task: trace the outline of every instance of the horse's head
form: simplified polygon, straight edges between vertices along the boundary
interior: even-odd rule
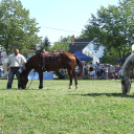
[[[26,85],[28,81],[26,70],[23,70],[21,74],[20,75],[20,81],[21,87],[22,89],[26,89]]]
[[[122,90],[123,94],[125,94],[129,93],[131,88],[131,84],[130,79],[123,76],[121,78]]]

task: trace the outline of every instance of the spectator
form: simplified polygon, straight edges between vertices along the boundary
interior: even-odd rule
[[[100,70],[102,80],[103,79],[105,78],[105,68],[104,64],[102,64]]]
[[[115,78],[118,79],[118,74],[119,68],[116,62],[115,67]]]
[[[123,74],[123,63],[121,63],[119,68],[118,75],[120,78]]]
[[[85,78],[85,63],[83,61],[83,71],[82,78]]]
[[[89,78],[93,79],[94,73],[94,68],[92,64],[92,62],[89,68]]]
[[[85,67],[85,78],[88,79],[89,79],[89,64],[87,63]]]
[[[66,68],[64,71],[65,72],[65,76],[64,79],[67,79],[68,75],[68,70]]]
[[[108,79],[112,79],[113,77],[113,73],[114,67],[110,64],[108,68]]]
[[[101,76],[100,69],[101,68],[98,62],[96,68],[95,66],[95,71],[97,78],[101,78],[99,77]]]
[[[0,67],[0,77],[2,77],[3,71],[3,67],[1,65]]]
[[[108,65],[105,64],[104,67],[105,65],[105,78],[108,79]]]
[[[77,65],[75,68],[75,73],[77,77],[78,75],[79,67]]]

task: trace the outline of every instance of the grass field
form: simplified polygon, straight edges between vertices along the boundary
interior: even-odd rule
[[[134,134],[134,88],[133,83],[130,93],[126,95],[122,94],[120,80],[113,81],[105,80],[79,80],[79,89],[75,90],[74,82],[72,89],[68,91],[69,80],[62,80],[44,81],[44,88],[38,91],[39,81],[33,81],[29,89],[27,90],[17,90],[17,83],[16,79],[13,83],[13,88],[9,90],[6,89],[7,80],[0,80],[0,134],[62,134],[122,134]]]

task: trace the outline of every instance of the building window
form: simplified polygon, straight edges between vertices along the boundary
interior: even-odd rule
[[[93,50],[95,50],[95,53],[98,49],[97,45],[93,45]]]

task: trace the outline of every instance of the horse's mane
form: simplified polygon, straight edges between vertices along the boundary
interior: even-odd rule
[[[20,73],[24,75],[27,74],[28,70],[27,67],[28,69],[28,64],[34,59],[32,58],[38,54],[33,55],[33,56],[29,58],[25,65],[26,69],[27,70],[24,70]]]
[[[35,55],[32,56],[32,57],[31,57],[27,60],[26,65],[28,64],[29,62],[31,62],[32,59]],[[37,54],[36,54],[37,55]]]
[[[36,56],[40,54],[41,53],[38,53],[29,58],[25,65],[27,68],[27,65],[31,62],[32,62],[34,56]]]
[[[131,54],[126,60],[123,65],[123,76],[129,77],[130,74],[133,68],[134,58],[134,54]]]

